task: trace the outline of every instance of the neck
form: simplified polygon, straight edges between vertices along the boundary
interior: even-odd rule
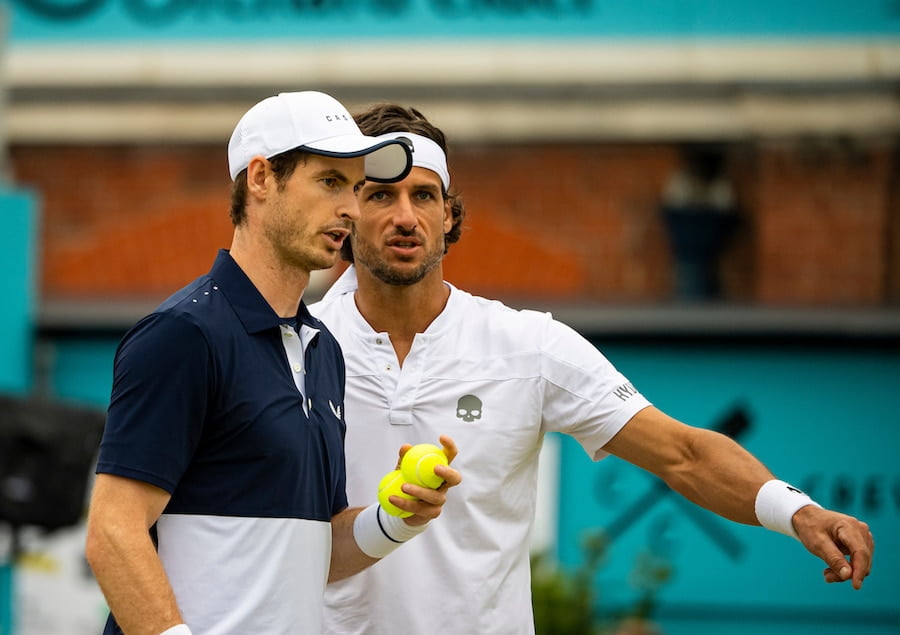
[[[361,314],[376,332],[387,332],[395,343],[405,340],[411,341],[415,334],[424,332],[445,307],[450,293],[449,287],[443,282],[442,267],[437,267],[418,283],[404,286],[387,284],[377,279],[365,268],[357,267],[358,288],[354,298]]]
[[[269,244],[261,244],[260,239],[255,239],[238,228],[235,232],[230,251],[231,256],[251,281],[263,297],[279,317],[292,317],[296,316],[303,293],[309,282],[310,272],[300,267],[291,265],[280,259]]]

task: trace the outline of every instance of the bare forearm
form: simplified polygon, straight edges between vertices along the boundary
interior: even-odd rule
[[[828,564],[824,575],[827,582],[852,581],[854,588],[861,588],[864,579],[870,572],[874,541],[867,525],[852,517],[821,508],[801,492],[774,478],[763,464],[730,438],[717,432],[686,426],[651,406],[640,411],[604,446],[604,450],[657,475],[673,489],[695,503],[732,520],[746,524],[759,525],[762,518],[766,527],[798,537],[807,549]],[[762,515],[757,519],[757,502]]]
[[[334,582],[345,578],[359,572],[378,561],[377,559],[369,557],[359,548],[353,534],[353,526],[355,518],[363,508],[351,508],[341,512],[332,518],[332,556],[328,582]]]
[[[89,535],[87,546],[88,559],[99,585],[118,624],[127,635],[138,634],[157,635],[172,626],[183,622],[175,597],[158,556],[149,538],[128,539],[119,534],[96,530]]]
[[[727,436],[708,430],[696,430],[692,440],[689,461],[663,476],[670,487],[693,502],[722,516],[741,523],[759,525],[755,510],[756,496],[761,486],[774,477],[763,464],[747,451]]]
[[[694,503],[732,520],[747,524],[759,524],[755,512],[755,497],[760,487],[773,476],[763,464],[730,438],[720,433],[685,425],[653,407],[648,407],[636,414],[622,430],[604,446],[605,450],[650,472],[661,478],[673,489]]]
[[[98,474],[93,491],[88,519],[85,553],[99,585],[118,624],[127,635],[158,635],[170,627],[183,622],[173,591],[149,534],[149,530],[170,498],[166,492],[148,484],[105,474]]]

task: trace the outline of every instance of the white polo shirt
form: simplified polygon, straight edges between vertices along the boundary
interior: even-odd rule
[[[552,430],[572,435],[595,461],[606,455],[601,449],[637,412],[650,404],[590,342],[546,313],[518,311],[451,287],[448,305],[423,334],[417,334],[401,369],[387,334],[375,332],[361,316],[354,303],[355,273],[351,266],[322,301],[309,307],[338,339],[346,359],[345,415],[348,501],[352,507],[374,503],[379,479],[394,466],[389,459],[403,443],[437,443],[441,433],[452,436],[460,452],[453,465],[463,474],[463,483],[451,491],[442,514],[426,531],[372,567],[326,589],[325,633],[378,635],[398,632],[473,635],[533,633],[528,537],[534,520],[539,455],[544,433]]]

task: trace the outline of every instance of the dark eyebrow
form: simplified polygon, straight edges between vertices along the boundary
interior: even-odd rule
[[[348,183],[349,181],[348,177],[341,171],[335,168],[328,168],[320,171],[315,174],[315,178],[334,178],[344,183]]]
[[[435,194],[439,197],[443,194],[442,186],[435,184],[427,184],[425,185],[417,186],[416,189],[418,190],[422,190],[431,192]]]
[[[328,168],[321,171],[316,174],[316,178],[325,178],[329,177],[334,178],[345,184],[349,184],[349,179],[345,173],[336,168]],[[367,181],[363,178],[353,185],[358,189],[363,187]]]

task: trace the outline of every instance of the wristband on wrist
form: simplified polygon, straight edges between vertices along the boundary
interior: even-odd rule
[[[764,483],[757,494],[755,505],[755,513],[761,525],[766,528],[799,539],[798,535],[792,524],[792,518],[799,509],[808,505],[821,506],[800,490],[783,481],[773,479]]]
[[[398,517],[390,515],[384,512],[379,504],[373,504],[361,511],[354,520],[353,531],[354,538],[361,551],[372,558],[381,558],[389,554],[406,541],[424,531],[427,527],[427,523],[419,526],[411,526]]]
[[[168,629],[162,632],[160,635],[192,635],[190,628],[185,624],[179,624]]]

